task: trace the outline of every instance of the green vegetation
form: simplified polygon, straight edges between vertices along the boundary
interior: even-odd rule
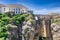
[[[19,24],[25,21],[27,16],[29,15],[27,14],[19,14],[21,15],[18,14],[12,17],[12,22],[13,20],[14,24],[18,26],[18,24]]]
[[[30,21],[32,23],[34,21],[32,17],[33,16],[35,16],[33,14],[29,15],[30,14],[18,14],[14,15],[16,14],[12,14],[9,12],[5,13],[2,13],[4,14],[0,13],[0,40],[8,40],[8,33],[9,25],[7,25],[11,23],[11,22],[15,25],[17,26],[25,21]]]
[[[60,22],[60,20],[56,19],[55,21],[53,18],[52,23],[56,23]]]
[[[0,14],[0,38],[4,38],[4,40],[6,40],[8,33],[8,27],[9,29],[8,25],[9,21],[10,18],[5,14]]]
[[[14,15],[16,14],[11,15],[10,13],[5,13],[1,14],[0,12],[0,40],[9,40],[7,39],[8,37],[8,32],[9,26],[7,25],[11,22],[15,24],[14,25],[18,26],[21,22],[22,23],[27,20],[27,18],[28,14],[18,14]]]

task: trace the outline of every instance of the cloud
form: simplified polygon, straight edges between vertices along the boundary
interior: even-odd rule
[[[60,7],[56,7],[56,8],[51,9],[49,12],[60,13]]]
[[[35,10],[37,9],[33,10],[35,15],[36,14],[43,14],[54,13],[60,13],[60,7],[57,7],[49,9],[44,8],[46,9]]]
[[[45,14],[49,11],[46,9],[42,9],[38,10],[34,10],[34,14]]]

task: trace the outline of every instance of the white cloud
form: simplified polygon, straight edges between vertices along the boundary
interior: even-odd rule
[[[36,10],[37,9],[33,10],[35,15],[36,14],[43,14],[54,13],[60,13],[60,7],[55,7],[57,8],[46,9],[46,8],[44,9]]]
[[[60,7],[56,7],[58,8],[54,8],[49,11],[50,12],[60,13]]]
[[[39,10],[34,10],[34,13],[39,14],[46,14],[47,11],[48,13],[48,10],[46,9],[41,9]]]

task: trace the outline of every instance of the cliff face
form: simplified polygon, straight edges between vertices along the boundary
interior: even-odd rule
[[[51,13],[53,14],[50,14],[52,18],[51,22],[52,20],[51,25],[52,30],[51,33],[52,31],[53,40],[60,40],[60,14],[56,13]]]
[[[60,40],[60,21],[57,20],[59,19],[56,19],[57,21],[51,24],[52,31],[53,39],[54,40]]]
[[[50,32],[49,31],[50,28],[49,27],[50,24],[49,24],[49,20],[41,21],[45,19],[41,19],[40,17],[39,21],[35,23],[35,22],[34,22],[35,25],[32,24],[31,22],[35,20],[33,20],[32,15],[29,15],[27,18],[28,20],[27,20],[23,22],[23,25],[22,25],[22,33],[23,35],[22,35],[22,38],[24,40],[25,38],[26,40],[39,40],[39,37],[44,34],[44,33],[47,34],[47,36],[49,36],[50,37]],[[51,28],[52,28],[52,31],[51,31],[52,32],[53,40],[60,40],[59,38],[60,38],[60,18],[59,18],[60,16],[57,16],[57,17],[56,16],[53,16],[53,19],[51,23]],[[14,31],[11,32],[11,35],[14,35],[14,37],[17,37],[17,27],[16,28],[10,29]],[[38,33],[38,36],[35,37],[34,34],[37,34]],[[35,27],[36,27],[36,30],[35,30]],[[13,34],[16,33],[16,35]],[[49,40],[52,40],[48,38]],[[14,40],[17,40],[17,39],[14,39]],[[47,28],[47,30],[45,28]],[[47,19],[48,17],[46,18]],[[58,18],[56,19],[56,18]],[[36,38],[34,39],[34,38]],[[54,18],[55,18],[55,19]],[[46,22],[45,22],[46,21]],[[44,22],[45,22],[45,23]],[[15,27],[15,26],[14,26]],[[15,30],[15,31],[14,30]],[[45,33],[46,32],[46,33]]]
[[[20,31],[18,32],[18,27],[21,27],[16,25],[12,22],[11,22],[8,24],[10,28],[9,28],[8,32],[9,31],[8,33],[10,34],[8,36],[9,40],[18,40],[18,33],[21,32],[21,30],[20,29],[22,29],[22,34],[23,35],[21,35],[23,40],[26,40],[24,39],[28,40],[29,38],[30,32],[33,32],[34,30],[34,29],[31,24],[32,21],[33,23],[32,15],[30,13],[28,17],[26,17],[26,19],[22,24],[22,28],[20,28],[19,29]]]

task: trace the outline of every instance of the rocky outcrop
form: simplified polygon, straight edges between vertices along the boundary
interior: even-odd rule
[[[53,40],[60,40],[60,23],[52,23],[51,26],[52,30]]]
[[[10,34],[8,36],[9,40],[18,40],[18,32],[17,31],[18,29],[16,25],[8,24],[10,28],[9,28],[8,32],[9,30],[8,34]]]

